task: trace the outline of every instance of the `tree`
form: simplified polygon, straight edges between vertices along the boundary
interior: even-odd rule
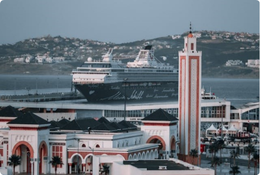
[[[230,158],[234,159],[233,160],[233,166],[237,165],[236,164],[235,162],[236,158],[240,157],[239,156],[239,152],[235,150],[232,150],[230,153]]]
[[[103,166],[103,172],[102,170],[101,174],[104,173],[106,174],[104,175],[108,175],[109,173],[109,166],[105,164]]]
[[[231,167],[231,171],[230,169],[229,173],[235,175],[241,173],[239,170],[239,167],[234,165],[232,166]]]
[[[250,143],[251,144],[247,144],[249,145],[245,147],[245,151],[249,152],[248,153],[248,169],[250,169],[250,157],[253,152],[254,154],[256,150],[254,146]]]
[[[212,161],[212,165],[214,165],[215,173],[215,175],[218,173],[216,173],[217,165],[220,165],[220,161],[219,157],[215,156],[214,157]]]
[[[209,153],[213,154],[212,155],[211,163],[211,167],[213,167],[213,159],[216,155],[216,154],[218,151],[218,147],[215,141],[214,144],[213,142],[210,146],[209,144]]]
[[[48,163],[52,164],[52,165],[55,169],[55,175],[57,171],[57,166],[60,165],[62,165],[63,164],[61,158],[58,156],[53,156],[51,161]]]
[[[10,158],[9,156],[8,165],[13,167],[13,175],[15,175],[15,168],[16,166],[21,164],[21,157],[17,155],[14,154],[13,156],[12,154]]]
[[[218,150],[220,150],[221,151],[220,158],[220,163],[222,163],[222,149],[225,147],[224,140],[222,139],[218,140],[217,140],[215,144],[217,144]]]
[[[254,174],[257,175],[257,165],[259,165],[259,154],[258,153],[254,153],[252,160],[253,162],[254,160]]]
[[[198,151],[195,149],[191,149],[191,150],[189,154],[189,155],[193,157],[193,162],[192,162],[194,165],[194,158],[197,157],[198,157]]]

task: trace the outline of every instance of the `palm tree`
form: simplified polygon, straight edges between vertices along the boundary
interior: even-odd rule
[[[104,175],[108,175],[109,173],[109,166],[105,164],[103,166],[103,172],[102,170],[101,174],[104,173],[106,174]]]
[[[221,140],[217,140],[216,143],[219,151],[220,150],[221,151],[220,158],[220,163],[222,163],[222,150],[224,147],[225,146],[224,141],[223,139],[219,139]]]
[[[251,154],[255,152],[256,150],[254,146],[250,143],[250,145],[249,143],[247,147],[245,147],[245,151],[249,152],[248,153],[248,169],[250,169],[250,158]]]
[[[57,166],[60,165],[62,165],[63,164],[61,158],[58,156],[53,156],[51,161],[48,163],[52,164],[53,167],[54,165],[55,171],[55,175],[57,171]]]
[[[213,167],[213,159],[216,155],[216,154],[218,151],[218,147],[215,141],[213,144],[209,145],[209,151],[212,155],[211,162],[211,167]]]
[[[198,157],[198,151],[195,149],[191,149],[191,150],[189,154],[189,155],[193,157],[193,162],[192,162],[194,165],[194,158],[197,157]]]
[[[214,164],[215,174],[216,175],[217,174],[216,169],[217,169],[217,165],[220,165],[220,161],[219,157],[215,156],[214,157],[212,163],[213,166]]]
[[[229,173],[235,175],[241,173],[239,170],[239,167],[234,165],[232,166],[231,167],[231,171],[230,169]]]
[[[17,155],[13,154],[15,155],[11,155],[11,157],[9,157],[8,164],[9,165],[13,167],[13,175],[15,175],[15,168],[16,166],[21,164],[21,157]]]
[[[259,154],[258,153],[254,153],[252,160],[254,161],[254,174],[257,175],[257,165],[259,165]]]
[[[235,162],[236,158],[240,157],[239,156],[239,152],[235,150],[232,150],[230,153],[230,158],[234,159],[233,160],[233,166],[237,165],[236,164]]]

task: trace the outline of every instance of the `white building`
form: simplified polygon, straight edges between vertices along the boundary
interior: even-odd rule
[[[53,57],[53,61],[56,62],[64,62],[65,60],[65,58],[63,57]]]
[[[34,58],[36,59],[38,63],[42,63],[46,60],[46,56],[45,55],[43,56],[39,56],[39,55]]]
[[[236,66],[243,65],[243,62],[240,60],[228,60],[225,65],[228,66]]]
[[[250,60],[252,59],[248,60],[248,62],[246,63],[248,67],[260,67],[259,60],[260,59]]]
[[[16,58],[15,57],[14,62],[16,63],[20,62],[18,63],[24,62],[24,58]]]
[[[26,64],[27,63],[30,63],[32,61],[33,57],[31,55],[27,55],[25,59]]]
[[[14,154],[21,156],[21,165],[17,166],[15,171],[21,173],[29,173],[33,175],[50,173],[54,173],[54,168],[52,168],[49,162],[53,156],[58,156],[62,158],[63,165],[58,166],[58,174],[72,173],[78,171],[88,173],[98,174],[104,164],[110,167],[110,174],[123,174],[123,170],[115,170],[118,164],[114,167],[115,163],[119,162],[135,160],[153,160],[157,158],[166,159],[170,157],[176,157],[178,150],[175,150],[178,138],[177,131],[178,120],[173,116],[160,109],[143,119],[144,124],[139,131],[134,125],[122,120],[120,123],[110,122],[103,117],[98,120],[92,118],[88,118],[69,121],[64,119],[57,122],[49,122],[30,112],[22,113],[10,105],[0,110],[0,139],[2,144],[0,146],[0,153],[1,157],[0,162],[1,167],[7,167],[7,158]],[[188,170],[190,165],[184,165],[182,167]],[[206,171],[211,175],[213,171]],[[174,165],[174,161],[169,163]],[[127,164],[125,167],[129,167]]]
[[[50,63],[54,62],[52,61],[54,60],[50,57],[46,57],[45,62]]]

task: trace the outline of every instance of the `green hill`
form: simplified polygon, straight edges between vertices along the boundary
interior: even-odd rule
[[[47,36],[39,38],[33,38],[18,42],[12,45],[0,45],[0,74],[21,74],[25,73],[34,74],[70,74],[71,70],[79,66],[90,57],[94,59],[101,59],[102,54],[106,53],[109,48],[113,48],[113,55],[115,59],[119,59],[125,62],[132,60],[135,58],[141,48],[148,44],[151,44],[155,50],[155,55],[159,61],[164,62],[162,56],[167,57],[166,63],[172,64],[178,67],[178,52],[182,50],[184,43],[183,36],[187,36],[187,32],[178,36],[168,36],[152,39],[119,44],[88,40],[83,40],[76,38],[69,38],[58,36],[57,37]],[[202,76],[207,77],[258,78],[259,74],[259,69],[246,67],[245,63],[250,59],[259,59],[259,35],[255,34],[211,31],[198,31],[194,33],[199,35],[197,42],[197,50],[202,51]],[[50,64],[46,63],[40,64],[34,59],[29,63],[14,63],[14,58],[24,58],[29,55],[34,58],[38,55],[42,56],[45,55],[48,57],[64,57],[65,61],[63,62]],[[226,67],[225,64],[228,60],[240,60],[244,63],[238,66]]]

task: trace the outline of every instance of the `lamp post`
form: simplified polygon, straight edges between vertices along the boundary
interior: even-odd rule
[[[221,110],[220,108],[221,112],[220,115],[221,113],[221,129],[220,127],[221,131],[220,129],[221,133],[221,139],[223,142],[223,106],[225,106],[220,103],[222,102],[219,102],[221,106]],[[220,160],[222,166],[222,147],[220,150]],[[220,173],[222,173],[222,169],[220,166]]]
[[[14,95],[16,95],[16,78],[14,78]]]
[[[38,94],[38,89],[37,78],[36,79],[36,94]]]
[[[78,147],[77,154],[78,152],[77,159],[77,165],[76,172],[77,170],[77,175],[79,175],[79,139],[77,139],[78,143]]]
[[[124,102],[124,120],[126,120],[126,99],[127,101],[126,92],[126,82],[128,79],[129,78],[124,78],[124,86],[125,84],[124,89],[124,97],[125,95]]]
[[[59,78],[57,78],[57,92],[58,94],[58,90]]]
[[[221,138],[223,141],[223,105],[221,105]]]
[[[91,161],[92,168],[92,172],[93,170],[93,165],[94,153],[94,148],[92,148],[89,146],[88,145],[89,148],[92,152],[92,163]]]

